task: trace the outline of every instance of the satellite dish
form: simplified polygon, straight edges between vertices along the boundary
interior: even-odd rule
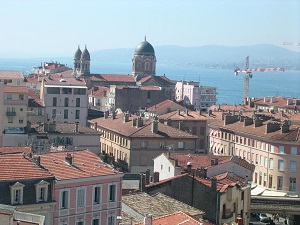
[[[124,112],[119,108],[118,108],[115,110],[116,114],[122,114]]]

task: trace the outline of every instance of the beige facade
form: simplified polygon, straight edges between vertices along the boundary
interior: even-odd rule
[[[157,121],[153,122],[149,121],[145,121],[141,118],[131,117],[127,115],[123,119],[122,115],[116,115],[114,119],[111,117],[96,119],[90,121],[90,126],[97,129],[102,134],[100,138],[100,147],[102,152],[107,154],[112,157],[118,163],[120,167],[133,173],[138,173],[146,171],[149,168],[153,173],[153,158],[169,150],[178,152],[195,151],[195,142],[197,138],[196,136],[171,127]]]
[[[290,126],[286,123],[279,123],[275,121],[264,121],[259,119],[253,120],[249,118],[241,118],[238,120],[236,116],[232,116],[226,115],[224,120],[210,124],[210,149],[211,153],[219,155],[235,155],[240,157],[255,165],[255,169],[253,177],[253,183],[268,190],[282,192],[293,195],[300,193],[300,177],[298,173],[300,162],[300,151],[299,126]]]
[[[2,131],[4,130],[3,123],[4,113],[5,113],[3,101],[4,101],[4,98],[2,97],[0,99],[0,118],[3,118],[1,119],[0,120],[0,146],[4,146],[2,145],[3,137],[3,133]],[[5,96],[4,95],[4,86],[3,82],[0,82],[0,96]]]
[[[27,87],[6,86],[5,88],[4,86],[4,98],[3,103],[4,107],[3,126],[3,132],[6,134],[16,134],[25,133],[25,128],[27,125],[27,115],[28,95],[28,91]]]
[[[20,86],[24,85],[23,82],[24,78],[22,72],[18,71],[14,71],[10,70],[6,71],[5,70],[1,70],[0,73],[0,82],[2,82],[5,84],[3,85],[12,86]]]

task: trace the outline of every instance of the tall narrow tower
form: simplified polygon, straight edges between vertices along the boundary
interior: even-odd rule
[[[78,49],[76,51],[74,55],[74,63],[73,72],[73,76],[76,77],[80,75],[79,72],[80,74],[80,63],[81,65],[80,61],[82,52],[81,51],[79,46],[78,44]]]
[[[80,62],[81,66],[80,71],[81,69],[81,74],[87,76],[85,75],[90,75],[90,56],[89,52],[86,47],[85,45],[85,48],[82,53],[81,56]]]
[[[137,81],[143,78],[143,77],[151,75],[151,76],[155,76],[156,72],[156,61],[155,52],[153,47],[150,43],[146,41],[146,37],[145,35],[145,40],[137,45],[136,50],[135,48],[134,56],[132,60],[132,74],[134,77],[135,81]]]

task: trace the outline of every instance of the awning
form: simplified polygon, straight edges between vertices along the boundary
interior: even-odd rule
[[[287,195],[288,194],[284,192],[274,191],[266,190],[260,195],[264,196],[268,196],[279,197],[283,197]]]
[[[258,186],[257,186],[251,190],[251,196],[254,196],[262,194],[265,190],[265,188]]]

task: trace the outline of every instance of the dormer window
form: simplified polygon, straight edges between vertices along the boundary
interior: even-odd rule
[[[36,188],[36,202],[47,202],[48,198],[48,191],[49,183],[43,180],[42,179],[39,183],[35,184]]]
[[[23,204],[23,189],[25,185],[22,184],[18,182],[17,181],[14,185],[10,186],[11,202],[12,205],[19,204]]]

